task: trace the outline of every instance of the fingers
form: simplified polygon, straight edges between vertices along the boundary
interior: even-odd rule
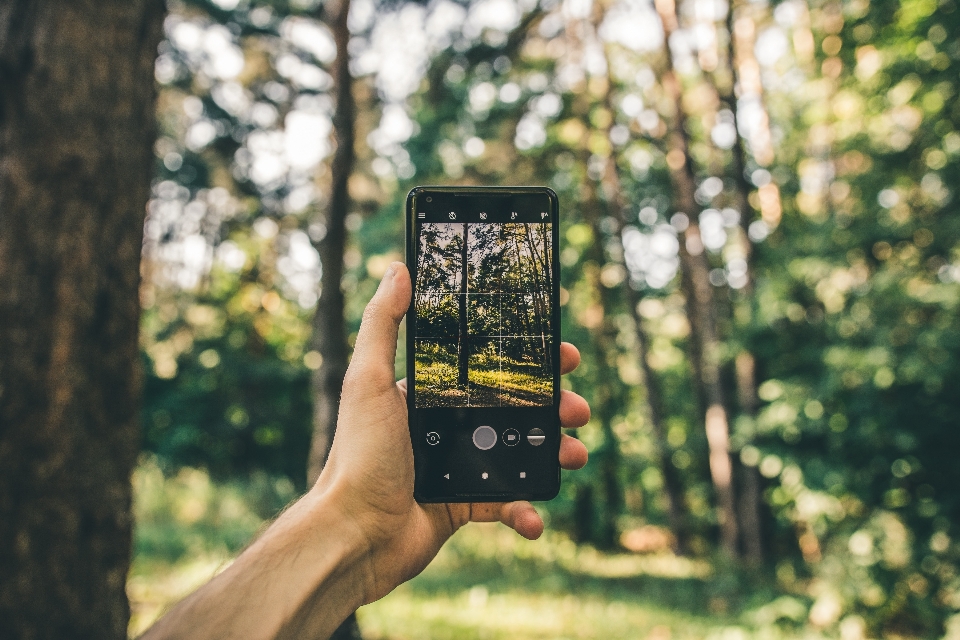
[[[583,442],[564,433],[561,438],[559,457],[560,464],[563,469],[572,470],[582,469],[586,464],[588,460],[588,451]]]
[[[388,268],[375,294],[365,309],[349,370],[347,375],[360,377],[366,384],[383,385],[394,385],[394,367],[399,325],[410,304],[411,296],[411,284],[409,274],[404,264],[399,262],[394,262]]]
[[[470,512],[469,519],[474,522],[494,522],[498,521],[513,529],[519,534],[525,538],[532,540],[539,538],[543,531],[544,525],[543,521],[532,505],[525,501],[507,503],[474,503],[470,505]]]
[[[581,358],[578,350],[573,344],[566,342],[561,342],[560,347],[560,356],[561,374],[566,374],[571,372],[576,369],[580,362]]]
[[[565,428],[577,428],[585,425],[590,419],[591,414],[589,405],[585,399],[573,392],[565,390],[561,390],[561,398],[559,411],[560,415],[561,426]]]
[[[544,529],[543,521],[532,505],[525,501],[502,504],[500,511],[500,521],[525,538],[531,540],[538,540]]]

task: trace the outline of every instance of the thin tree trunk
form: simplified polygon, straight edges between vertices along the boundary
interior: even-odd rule
[[[614,392],[621,388],[611,356],[617,353],[615,330],[609,313],[614,307],[611,291],[601,283],[600,275],[605,259],[600,222],[601,206],[595,182],[587,178],[582,185],[578,204],[593,233],[593,241],[586,250],[587,262],[584,266],[587,277],[595,293],[595,304],[601,314],[596,326],[590,328],[593,339],[597,371],[596,394],[591,402],[604,437],[604,445],[592,454],[599,468],[604,501],[600,517],[599,527],[592,532],[594,543],[603,548],[614,548],[618,543],[618,518],[623,509],[623,490],[619,476],[620,458],[619,443],[612,427],[618,402]],[[567,34],[572,65],[577,55],[582,56],[583,46],[580,35],[584,21],[568,21]],[[589,162],[589,104],[585,102],[577,115],[587,123],[584,135],[580,142],[579,162],[585,168]],[[583,495],[593,499],[593,491],[584,491]]]
[[[468,272],[468,224],[463,222],[463,238],[461,250],[461,280],[460,293],[458,297],[459,309],[458,356],[458,384],[465,389],[469,381],[469,341],[467,315],[468,311],[468,301],[467,297],[469,281]]]
[[[154,160],[155,120],[154,61],[161,34],[163,3],[155,0],[115,0],[83,4],[21,0],[0,5],[0,638],[126,638],[129,610],[125,589],[131,550],[131,475],[138,451],[141,380],[138,350],[140,248]]]
[[[584,184],[580,206],[585,219],[591,227],[594,239],[587,251],[587,258],[594,263],[586,272],[588,279],[596,293],[597,304],[603,315],[598,324],[593,330],[597,366],[596,395],[593,401],[604,437],[604,443],[601,449],[595,452],[599,467],[604,499],[604,505],[599,530],[595,534],[595,542],[602,548],[614,548],[618,542],[618,529],[617,520],[623,508],[623,491],[619,477],[620,455],[619,444],[612,427],[617,405],[614,390],[619,384],[615,372],[615,364],[609,360],[616,351],[615,330],[609,315],[614,306],[611,290],[604,286],[599,277],[605,260],[600,222],[600,204],[595,184],[588,179]]]
[[[665,37],[665,69],[660,80],[674,111],[674,120],[669,140],[668,163],[674,191],[676,208],[687,216],[689,221],[680,244],[681,280],[694,340],[697,344],[694,350],[694,366],[706,405],[705,426],[709,450],[709,466],[718,504],[722,548],[732,558],[738,557],[738,528],[729,443],[728,409],[720,377],[720,342],[717,330],[715,303],[709,277],[709,267],[697,221],[698,208],[694,199],[696,187],[682,98],[682,89],[674,68],[669,40],[679,26],[674,0],[656,0],[655,5],[663,25]]]
[[[348,362],[348,352],[344,316],[344,297],[341,286],[346,238],[345,220],[350,206],[348,183],[355,161],[355,128],[356,110],[349,67],[348,45],[350,36],[347,24],[350,0],[334,0],[324,7],[335,40],[337,53],[334,71],[336,105],[332,120],[336,146],[331,168],[332,179],[331,196],[324,220],[326,234],[317,245],[322,267],[321,291],[313,322],[312,344],[322,357],[321,366],[314,372],[312,383],[314,404],[313,435],[308,464],[308,484],[312,484],[319,475],[326,461],[336,428],[342,384]]]
[[[335,41],[336,57],[333,70],[335,101],[335,109],[332,120],[336,146],[331,168],[331,195],[324,222],[327,234],[316,245],[322,266],[321,291],[313,321],[312,345],[322,356],[321,366],[312,375],[313,402],[313,434],[308,462],[308,485],[314,483],[326,462],[335,435],[342,387],[348,361],[342,282],[346,239],[345,221],[350,208],[349,179],[354,170],[355,154],[356,105],[353,93],[353,80],[349,66],[349,50],[350,34],[347,22],[351,0],[332,0],[322,7]],[[349,616],[331,636],[331,640],[359,640],[361,636],[355,613]]]
[[[740,131],[739,103],[735,88],[740,76],[737,64],[737,50],[734,24],[736,4],[731,3],[726,20],[728,36],[727,58],[730,77],[729,92],[719,91],[721,99],[727,103],[734,115],[735,129],[735,141],[732,151],[732,167],[735,190],[735,205],[741,216],[740,243],[746,266],[746,282],[741,289],[741,324],[750,325],[754,316],[753,309],[755,292],[753,264],[753,250],[748,231],[753,218],[749,197],[752,187],[746,176],[746,145]],[[742,490],[739,509],[745,558],[755,566],[763,562],[763,540],[761,518],[761,501],[759,471],[754,467],[739,464]],[[755,418],[757,409],[756,364],[754,356],[748,349],[742,347],[735,360],[735,375],[741,412],[751,418]],[[748,53],[752,58],[752,42]]]
[[[670,527],[676,539],[676,553],[685,554],[689,551],[688,510],[685,502],[682,481],[670,458],[666,432],[662,393],[658,378],[649,363],[649,340],[639,310],[641,297],[638,291],[632,287],[627,279],[624,284],[623,291],[634,322],[634,330],[637,342],[642,385],[645,393],[648,417],[654,443],[657,465],[664,480],[664,491],[667,502],[667,514]],[[623,245],[623,232],[627,224],[626,212],[628,208],[623,196],[622,182],[615,154],[610,153],[602,178],[603,190],[608,203],[608,213],[617,220],[619,236]],[[603,97],[604,106],[613,114],[612,87],[609,83]],[[615,119],[610,118],[605,133],[608,138]],[[601,24],[604,16],[600,14],[595,16],[595,25]]]

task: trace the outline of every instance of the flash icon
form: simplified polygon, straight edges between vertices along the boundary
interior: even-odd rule
[[[456,215],[455,212],[449,212],[448,214],[448,218],[451,220],[455,220],[456,219]]]
[[[543,219],[547,218],[548,214],[545,212],[541,212],[541,219]]]
[[[480,219],[482,220],[486,220],[487,218],[487,213],[485,212],[481,212],[479,215]]]

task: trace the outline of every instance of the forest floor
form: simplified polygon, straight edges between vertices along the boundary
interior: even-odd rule
[[[542,368],[506,359],[502,368],[491,368],[472,366],[468,374],[469,384],[466,390],[456,388],[457,372],[456,366],[443,361],[424,357],[417,360],[418,406],[445,407],[476,406],[544,406],[552,403],[552,378],[542,372]]]
[[[571,542],[565,535],[548,530],[540,541],[527,541],[497,524],[474,524],[459,531],[423,573],[379,601],[361,608],[357,615],[365,640],[530,640],[639,638],[652,640],[709,639],[723,640],[825,638],[804,625],[808,605],[771,591],[753,588],[739,579],[717,573],[710,561],[671,556],[600,552]],[[169,478],[149,459],[139,467],[134,479],[137,521],[134,561],[127,587],[132,607],[131,638],[145,630],[164,610],[221,571],[265,524],[267,518],[296,495],[290,483],[257,476],[248,481],[216,483],[201,471],[187,469]]]

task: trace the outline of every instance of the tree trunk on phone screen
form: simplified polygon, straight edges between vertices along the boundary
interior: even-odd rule
[[[163,3],[155,0],[118,0],[82,3],[21,0],[0,5],[0,638],[126,638],[129,613],[125,588],[131,550],[131,476],[139,446],[138,421],[141,383],[138,348],[139,310],[139,263],[145,208],[149,195],[155,134],[154,60],[161,35]]]
[[[331,167],[331,195],[323,222],[326,234],[316,245],[322,265],[321,291],[313,322],[312,346],[322,355],[321,365],[312,376],[314,409],[313,434],[308,462],[308,486],[314,483],[326,462],[335,433],[343,381],[348,362],[349,349],[347,344],[344,314],[344,297],[341,286],[346,238],[345,220],[350,208],[349,181],[355,165],[355,148],[356,108],[349,65],[348,45],[351,38],[347,23],[351,0],[332,0],[323,6],[324,17],[333,34],[337,51],[332,75],[334,79],[335,109],[332,119],[336,148]],[[349,640],[361,637],[355,614],[351,614],[330,638],[338,640]]]
[[[463,238],[461,248],[461,271],[460,294],[458,298],[458,319],[459,323],[458,336],[458,385],[465,390],[468,384],[469,360],[469,348],[467,314],[468,272],[468,224],[463,222]]]
[[[673,187],[675,209],[687,216],[689,221],[680,243],[681,281],[695,344],[692,350],[696,378],[706,405],[705,426],[709,450],[709,464],[712,481],[717,498],[722,549],[732,558],[738,555],[738,528],[729,442],[728,408],[721,382],[720,348],[712,286],[709,280],[710,269],[697,222],[698,207],[694,199],[696,187],[682,98],[682,88],[674,68],[669,42],[679,23],[674,0],[656,0],[655,5],[663,26],[665,36],[664,67],[661,83],[674,111],[674,120],[668,142],[667,162]]]

